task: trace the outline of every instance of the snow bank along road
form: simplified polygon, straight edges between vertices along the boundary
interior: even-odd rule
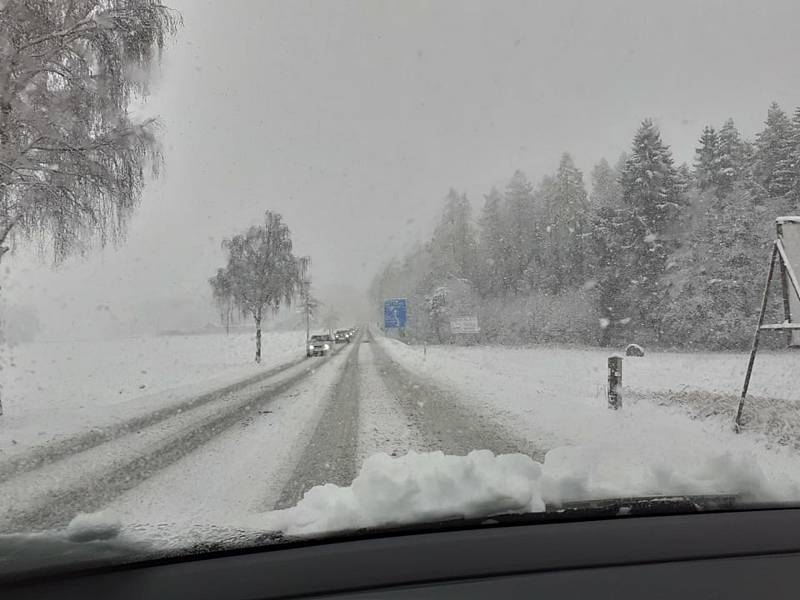
[[[0,532],[25,531],[64,526],[78,513],[105,510],[120,517],[124,523],[151,529],[157,523],[187,522],[206,525],[296,503],[309,488],[326,482],[349,486],[365,458],[379,451],[397,456],[411,450],[440,450],[452,454],[465,454],[476,448],[486,448],[498,453],[523,452],[541,460],[545,449],[503,427],[489,415],[463,405],[455,395],[393,362],[367,332],[349,345],[339,346],[335,354],[325,359],[299,359],[231,384],[109,426],[81,431],[46,446],[29,448],[0,462]]]

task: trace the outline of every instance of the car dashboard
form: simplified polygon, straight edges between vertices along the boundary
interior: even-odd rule
[[[500,526],[487,526],[465,529],[394,534],[275,546],[98,569],[75,574],[6,581],[0,587],[3,600],[32,598],[181,599],[369,598],[402,599],[433,598],[610,598],[616,600],[650,598],[800,598],[800,509],[782,509],[653,516],[614,517],[595,520]]]

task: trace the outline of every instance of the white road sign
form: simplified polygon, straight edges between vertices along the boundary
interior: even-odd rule
[[[778,224],[778,234],[785,250],[789,265],[796,277],[800,277],[800,217],[782,217],[777,220]],[[800,323],[800,301],[787,273],[784,283],[787,289],[785,291],[789,301],[790,317],[790,323]],[[791,336],[791,346],[800,346],[800,331],[793,330]]]
[[[457,317],[450,320],[450,329],[453,334],[460,334],[479,333],[480,330],[477,317],[473,316],[465,316],[461,317]]]

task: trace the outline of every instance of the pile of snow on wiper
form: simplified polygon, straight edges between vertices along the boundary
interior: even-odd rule
[[[489,450],[475,450],[464,456],[445,455],[441,452],[420,453],[412,452],[400,457],[376,454],[367,459],[351,486],[323,485],[310,489],[294,508],[261,514],[248,526],[264,530],[281,531],[288,535],[302,535],[438,521],[447,519],[488,517],[501,514],[540,512],[572,502],[640,496],[733,494],[745,502],[771,502],[798,495],[796,490],[768,481],[753,458],[726,453],[679,468],[667,465],[648,465],[627,454],[609,454],[608,448],[559,447],[548,452],[542,464],[523,454],[495,455]]]

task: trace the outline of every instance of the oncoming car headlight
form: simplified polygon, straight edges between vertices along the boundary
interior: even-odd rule
[[[323,348],[326,350],[330,349],[330,348],[329,344],[324,344]]]

